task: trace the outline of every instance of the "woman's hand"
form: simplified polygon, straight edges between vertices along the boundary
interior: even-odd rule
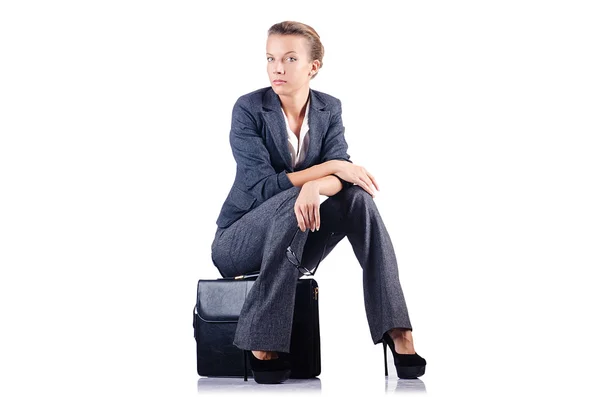
[[[318,183],[314,181],[311,181],[304,183],[299,194],[294,206],[294,211],[298,222],[298,226],[302,232],[305,232],[307,228],[311,229],[312,231],[319,230],[320,226],[320,215],[319,211],[320,205],[320,196]]]
[[[374,197],[375,197],[375,189],[379,192],[379,187],[374,176],[363,167],[350,162],[342,161],[338,166],[341,170],[334,174],[348,182],[354,183],[362,188]]]

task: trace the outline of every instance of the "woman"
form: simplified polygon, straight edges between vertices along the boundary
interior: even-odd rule
[[[402,378],[415,378],[424,374],[426,361],[415,352],[412,341],[412,329],[398,276],[397,263],[391,241],[373,199],[378,184],[372,174],[349,160],[341,115],[341,102],[336,98],[309,88],[310,82],[318,73],[323,64],[324,49],[314,29],[302,23],[286,21],[272,26],[268,32],[266,58],[270,86],[241,96],[233,107],[230,143],[237,167],[234,183],[223,205],[217,221],[218,227],[212,247],[212,259],[222,275],[228,277],[260,271],[240,313],[234,344],[249,353],[251,368],[258,383],[281,383],[290,376],[289,363],[278,356],[277,352],[289,352],[296,283],[299,276],[298,269],[313,269],[344,237],[348,238],[363,270],[365,307],[373,342],[389,346],[393,354],[398,376]],[[300,263],[293,267],[286,257],[286,248],[292,245]],[[330,197],[320,205],[320,195]]]

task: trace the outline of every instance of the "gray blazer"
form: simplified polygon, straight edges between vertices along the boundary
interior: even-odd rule
[[[334,159],[350,161],[344,136],[344,128],[341,116],[342,111],[340,100],[327,94],[310,89],[310,106],[308,123],[310,139],[305,159],[294,168],[288,146],[288,135],[279,97],[269,86],[241,96],[234,105],[232,113],[232,124],[229,138],[231,147],[237,166],[234,182],[222,207],[216,223],[221,228],[226,228],[247,213],[278,193],[293,187],[287,173],[308,168],[314,165]],[[346,181],[344,188],[352,185]]]

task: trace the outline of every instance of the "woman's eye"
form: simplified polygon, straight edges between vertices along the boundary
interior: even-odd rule
[[[297,59],[292,57],[288,57],[289,60],[293,62],[297,60]]]
[[[267,57],[267,61],[270,62],[274,59],[271,57]]]

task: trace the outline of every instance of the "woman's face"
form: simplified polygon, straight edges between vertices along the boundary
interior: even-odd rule
[[[307,39],[301,36],[291,35],[280,35],[272,34],[268,36],[266,50],[267,70],[271,85],[274,91],[279,95],[292,95],[308,87],[312,75],[311,72],[316,72],[319,65],[319,60],[311,61],[309,54],[309,45]]]

